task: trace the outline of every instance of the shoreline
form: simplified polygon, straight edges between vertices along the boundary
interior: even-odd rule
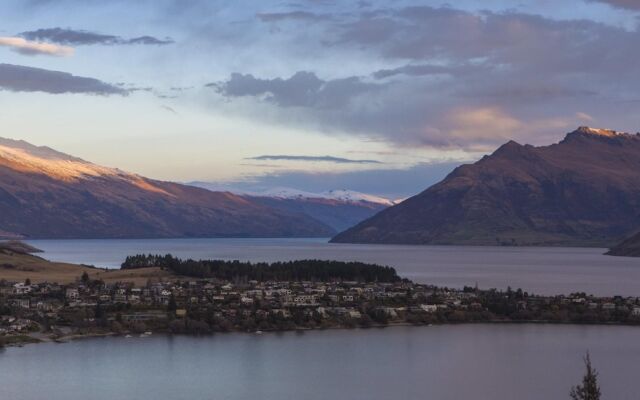
[[[175,333],[163,331],[156,331],[149,334],[130,332],[99,332],[82,334],[74,333],[56,338],[33,336],[29,334],[21,335],[30,339],[20,342],[13,342],[5,345],[4,349],[20,347],[31,345],[50,343],[64,344],[80,340],[111,337],[135,338],[155,336],[175,336],[208,337],[219,335],[230,335],[234,334],[251,335],[286,333],[302,333],[316,331],[341,330],[363,330],[405,327],[415,327],[413,328],[470,325],[540,325],[585,326],[589,327],[602,326],[639,327],[639,325],[626,323],[608,322],[580,323],[572,322],[541,320],[525,320],[521,321],[505,320],[482,321],[451,323],[441,323],[419,324],[407,322],[391,322],[387,324],[373,324],[367,327],[361,326],[350,327],[344,326],[336,326],[317,328],[273,329],[250,331],[235,330],[223,332],[214,332],[193,334],[187,333]]]

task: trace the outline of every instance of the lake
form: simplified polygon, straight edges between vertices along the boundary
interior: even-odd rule
[[[423,400],[489,399],[494,400],[567,400],[570,387],[580,381],[583,371],[582,357],[588,349],[598,373],[604,399],[637,400],[637,363],[640,358],[639,328],[627,327],[527,325],[451,325],[426,327],[395,327],[382,329],[315,331],[303,333],[223,334],[208,337],[168,336],[86,339],[63,344],[46,343],[0,351],[0,398],[13,400],[126,399],[184,400],[217,399],[238,400],[267,399]]]
[[[520,288],[540,294],[567,294],[578,290],[597,295],[640,295],[640,259],[634,258],[603,256],[605,249],[593,248],[527,247],[423,246],[331,244],[326,239],[176,239],[112,240],[34,240],[29,243],[45,251],[44,257],[51,260],[90,264],[102,267],[118,268],[126,256],[140,253],[169,254],[197,259],[234,259],[254,261],[271,261],[315,258],[376,263],[395,267],[401,275],[417,282],[453,287],[472,286],[477,283],[480,288]]]

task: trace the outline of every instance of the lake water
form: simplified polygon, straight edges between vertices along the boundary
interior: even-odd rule
[[[541,294],[557,294],[581,291],[598,295],[640,295],[640,258],[603,256],[605,249],[590,248],[493,247],[366,245],[338,244],[327,243],[327,239],[151,239],[147,240],[35,240],[30,243],[46,252],[42,255],[50,260],[89,264],[103,267],[118,268],[126,256],[140,253],[169,254],[197,259],[236,259],[254,261],[273,261],[311,258],[360,261],[394,266],[400,275],[418,282],[453,287],[472,286],[477,283],[481,288],[519,288]]]
[[[321,331],[257,335],[247,334],[224,334],[207,337],[170,337],[86,339],[65,344],[39,344],[0,351],[0,399],[14,400],[125,399],[185,400],[216,399],[238,400],[259,399],[323,400],[327,399],[364,400],[458,400],[462,399],[503,400],[566,400],[571,386],[580,382],[583,371],[582,357],[588,349],[598,371],[604,399],[636,400],[640,344],[638,328],[626,327],[526,325],[460,325],[456,326],[408,327],[361,330]]]

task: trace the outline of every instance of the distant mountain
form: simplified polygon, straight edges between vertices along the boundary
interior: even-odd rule
[[[318,193],[308,192],[290,188],[276,188],[263,192],[254,192],[238,191],[237,194],[254,202],[286,212],[304,214],[334,229],[336,233],[351,227],[393,204],[393,201],[385,198],[349,190],[334,190]],[[215,185],[202,182],[193,182],[197,186],[207,188],[215,188]]]
[[[608,255],[617,256],[636,257],[640,257],[640,232],[626,239],[609,249],[610,250],[604,254]]]
[[[636,231],[640,225],[640,136],[603,129],[582,127],[570,133],[558,144],[540,147],[509,142],[474,164],[459,166],[442,181],[419,194],[383,211],[333,238],[333,242],[429,244],[509,245],[559,245],[608,246]]]
[[[334,200],[346,203],[363,203],[378,204],[382,206],[390,206],[395,204],[395,201],[382,197],[363,193],[351,190],[342,189],[338,190],[331,190],[317,193],[304,191],[288,188],[275,188],[268,191],[260,193],[253,193],[253,197],[269,197],[287,199],[321,199]]]
[[[37,147],[23,141],[0,139],[0,236],[11,238],[25,237],[34,238],[102,238],[125,237],[262,237],[305,236],[324,237],[332,234],[334,229],[302,213],[289,213],[231,193],[215,192],[176,183],[157,181],[116,169],[104,167],[61,153],[47,147]]]
[[[293,212],[302,213],[331,227],[337,232],[341,232],[374,215],[388,206],[383,204],[365,201],[350,201],[317,197],[286,198],[272,197],[247,197],[251,200],[264,205],[288,212]]]

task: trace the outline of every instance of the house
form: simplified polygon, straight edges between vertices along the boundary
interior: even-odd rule
[[[424,311],[429,313],[433,313],[437,311],[438,308],[437,305],[431,304],[421,304],[420,307],[420,309]]]
[[[292,298],[294,305],[299,306],[313,306],[318,304],[315,295],[297,295]]]
[[[162,320],[167,318],[167,314],[165,312],[159,311],[150,310],[145,312],[137,312],[126,314],[122,314],[122,321],[143,321],[158,320]]]
[[[615,310],[616,306],[614,303],[604,303],[602,306],[602,310]]]
[[[12,301],[14,306],[24,308],[30,308],[30,299],[15,299]]]
[[[79,297],[79,292],[77,288],[67,288],[65,292],[65,297],[70,300],[77,300]]]
[[[343,295],[341,299],[344,302],[353,302],[354,300],[354,296],[352,295]]]
[[[289,318],[291,315],[288,309],[274,309],[270,312],[274,315],[279,315],[284,318]]]
[[[115,303],[125,303],[127,302],[127,298],[126,294],[120,293],[119,292],[115,294],[113,298]]]
[[[23,294],[27,294],[31,293],[32,289],[31,285],[26,285],[23,283],[16,283],[13,287],[13,293],[18,295]]]

